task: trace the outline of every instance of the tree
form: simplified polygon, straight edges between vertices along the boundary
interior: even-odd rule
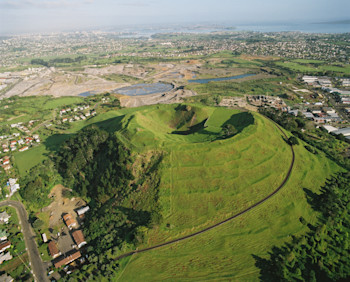
[[[41,229],[44,224],[44,222],[42,220],[38,219],[36,219],[33,224],[33,228],[37,229]]]
[[[288,139],[288,143],[291,145],[298,145],[299,143],[298,139],[296,137],[292,136]]]
[[[236,134],[237,134],[238,131],[232,124],[228,124],[223,127],[223,131],[222,132],[223,136],[227,138],[232,136]]]

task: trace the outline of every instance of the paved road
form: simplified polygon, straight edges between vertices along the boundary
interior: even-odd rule
[[[145,252],[162,247],[176,243],[199,235],[213,229],[226,223],[246,213],[255,208],[263,203],[268,200],[276,194],[284,187],[290,176],[294,166],[295,158],[295,153],[293,147],[294,146],[290,146],[292,158],[287,174],[280,185],[271,193],[259,201],[242,211],[224,220],[206,228],[197,232],[188,235],[183,237],[166,242],[146,248],[145,249],[135,250],[117,257],[115,260],[119,260],[119,259],[133,255],[139,253]],[[287,141],[288,137],[282,128],[277,124],[273,120],[269,120],[274,123],[277,128],[281,133]]]
[[[9,201],[0,202],[0,206],[11,206],[15,208],[19,217],[28,253],[29,253],[29,257],[35,280],[40,282],[45,281],[50,281],[47,277],[47,272],[41,259],[34,237],[35,237],[30,224],[28,220],[28,215],[22,203],[15,201],[7,200]]]

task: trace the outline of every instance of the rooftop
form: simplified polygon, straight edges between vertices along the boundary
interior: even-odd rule
[[[54,264],[56,268],[60,268],[60,267],[68,264],[81,257],[81,255],[80,251],[75,251],[77,252],[72,253],[69,255],[60,259],[56,262]]]
[[[48,246],[50,254],[53,258],[57,257],[60,253],[56,245],[53,241],[50,241],[48,244]]]

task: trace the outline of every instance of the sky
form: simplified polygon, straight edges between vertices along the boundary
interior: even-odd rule
[[[0,35],[15,33],[69,31],[133,25],[174,24],[194,23],[233,24],[231,25],[248,24],[279,23],[301,22],[306,23],[343,20],[350,20],[350,0],[225,0],[0,0]]]

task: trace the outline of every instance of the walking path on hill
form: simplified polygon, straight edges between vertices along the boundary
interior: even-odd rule
[[[142,253],[179,242],[183,241],[190,238],[197,236],[211,230],[228,222],[242,215],[259,206],[271,198],[276,194],[284,187],[290,176],[292,172],[294,166],[295,158],[295,153],[292,145],[290,145],[292,156],[292,160],[290,166],[286,175],[282,182],[274,191],[264,198],[242,211],[226,219],[208,227],[199,231],[179,238],[163,243],[146,248],[129,252],[119,256],[114,260],[118,260],[138,253]],[[278,129],[286,140],[289,139],[287,135],[280,126],[273,121],[268,119],[273,122]]]
[[[35,236],[31,228],[30,224],[28,220],[28,215],[23,204],[17,201],[8,200],[0,202],[0,207],[7,206],[11,206],[15,208],[20,219],[20,223],[21,225],[27,251],[28,251],[30,261],[33,272],[34,280],[40,282],[45,281],[49,281],[46,274],[46,269],[41,259],[35,240]]]

